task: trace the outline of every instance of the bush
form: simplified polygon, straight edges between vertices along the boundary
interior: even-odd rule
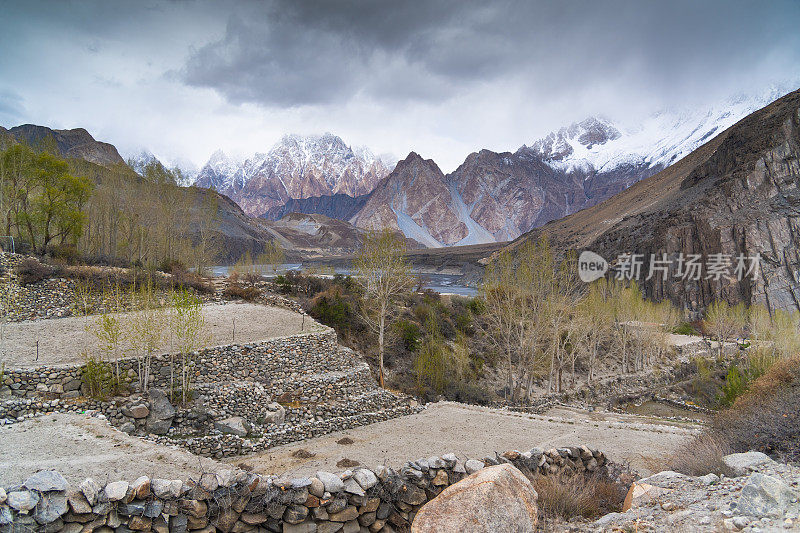
[[[186,265],[180,261],[176,259],[164,259],[159,263],[158,270],[168,274],[174,274],[177,272],[183,272],[187,271]]]
[[[675,328],[673,331],[674,334],[696,336],[700,335],[700,332],[696,330],[694,326],[691,323],[685,322]]]
[[[111,364],[94,356],[85,355],[86,362],[81,369],[81,380],[87,394],[92,398],[101,400],[122,392],[124,388],[123,383],[117,381],[112,370]]]
[[[538,495],[539,515],[542,521],[542,525],[577,518],[592,519],[613,512],[617,512],[621,510],[628,488],[625,484],[619,483],[594,475],[577,475],[569,477],[551,476],[538,476],[533,476],[532,483]]]
[[[468,308],[472,314],[476,315],[481,315],[485,310],[485,302],[479,298],[471,298],[467,305],[467,310]]]
[[[732,450],[728,444],[718,436],[708,433],[702,433],[688,443],[683,445],[668,461],[664,468],[657,468],[671,470],[692,476],[701,476],[711,473],[721,475],[732,476],[733,472],[722,460],[723,456],[730,454]]]
[[[52,277],[57,274],[57,269],[49,265],[44,264],[34,258],[27,258],[22,260],[20,264],[13,270],[18,278],[21,285],[25,285],[35,283]]]
[[[320,294],[313,298],[309,314],[314,318],[324,324],[333,327],[338,330],[345,329],[351,321],[352,315],[350,305],[344,300],[341,288],[335,286]]]
[[[418,324],[405,319],[401,319],[396,322],[393,327],[397,333],[404,348],[410,352],[414,352],[418,349],[422,335],[422,331]]]
[[[223,294],[225,297],[242,299],[249,302],[253,302],[261,295],[261,291],[257,288],[253,287],[243,287],[237,284],[230,284],[225,290]]]

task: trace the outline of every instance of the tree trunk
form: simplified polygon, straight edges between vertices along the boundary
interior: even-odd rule
[[[384,377],[384,335],[385,321],[386,309],[385,305],[382,305],[379,321],[379,340],[378,338],[379,346],[379,384],[381,388],[385,388]]]

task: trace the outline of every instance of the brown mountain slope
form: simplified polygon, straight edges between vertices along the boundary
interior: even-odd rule
[[[8,130],[0,129],[1,132],[10,134],[19,141],[35,146],[43,142],[54,141],[61,157],[82,159],[106,167],[125,163],[115,147],[108,143],[97,141],[84,128],[78,128],[67,130],[56,130],[42,126],[27,124],[14,127]]]
[[[659,299],[665,297],[690,308],[705,306],[716,297],[749,303],[764,303],[773,308],[800,308],[800,121],[800,91],[795,91],[745,118],[677,163],[600,204],[546,225],[523,236],[509,245],[510,250],[525,240],[547,233],[557,250],[591,249],[611,261],[622,253],[644,254],[642,284],[648,295]],[[646,281],[650,254],[662,254],[675,258],[681,253],[709,255],[720,253],[732,256],[735,265],[737,255],[755,256],[760,253],[760,272],[755,280],[739,280],[733,275],[720,279],[682,280],[671,273],[665,282],[658,275]]]

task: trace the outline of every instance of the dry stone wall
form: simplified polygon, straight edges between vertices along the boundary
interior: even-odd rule
[[[0,424],[9,424],[51,412],[95,412],[123,431],[169,445],[179,445],[197,454],[219,458],[258,451],[274,446],[364,425],[417,412],[420,408],[413,399],[378,388],[367,364],[354,352],[338,345],[334,330],[327,329],[321,332],[303,334],[251,344],[208,348],[195,354],[192,369],[195,400],[185,407],[173,408],[161,390],[170,390],[170,355],[155,356],[151,369],[151,389],[147,395],[138,393],[105,401],[97,401],[82,396],[81,367],[46,367],[6,372],[0,392],[7,398],[0,401]],[[119,361],[121,374],[134,386],[138,381],[139,361],[130,359]]]
[[[102,485],[88,478],[77,487],[69,487],[65,479],[55,471],[40,471],[21,483],[0,489],[0,533],[16,531],[78,532],[83,531],[156,531],[160,533],[193,531],[211,533],[273,532],[277,533],[390,532],[407,529],[420,507],[451,485],[489,465],[509,463],[528,475],[571,475],[588,472],[602,474],[606,468],[606,458],[602,452],[583,446],[546,450],[536,448],[527,452],[509,451],[493,458],[463,460],[452,454],[407,462],[398,470],[383,466],[350,470],[337,474],[321,472],[310,478],[266,477],[242,471],[230,471],[220,474],[205,473],[198,480],[170,480],[141,477],[132,481],[115,481]]]

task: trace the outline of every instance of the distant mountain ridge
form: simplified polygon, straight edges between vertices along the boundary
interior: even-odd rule
[[[601,118],[592,117],[559,130],[513,152],[500,153],[484,150],[469,155],[455,171],[445,176],[433,161],[424,159],[414,153],[399,163],[393,172],[378,184],[361,210],[348,220],[367,229],[384,226],[402,230],[406,236],[432,247],[474,244],[514,239],[531,229],[597,204],[674,163],[745,116],[771,102],[782,92],[778,89],[773,89],[752,97],[736,97],[705,111],[658,112],[633,130]],[[303,205],[297,208],[312,210],[315,206]],[[337,216],[329,209],[328,216]]]
[[[378,181],[391,171],[390,164],[385,158],[375,156],[369,149],[362,147],[351,148],[338,136],[327,133],[322,135],[286,135],[266,153],[258,153],[240,164],[232,160],[220,151],[215,152],[199,172],[195,182],[195,186],[212,188],[232,198],[251,216],[262,216],[271,208],[282,205],[289,201],[336,194],[346,194],[353,197],[369,193]]]
[[[26,124],[6,129],[0,126],[0,133],[6,133],[18,140],[34,146],[47,139],[54,140],[61,157],[81,159],[106,167],[125,163],[116,148],[111,144],[95,140],[89,132],[82,128],[63,130],[53,129],[43,126]]]

